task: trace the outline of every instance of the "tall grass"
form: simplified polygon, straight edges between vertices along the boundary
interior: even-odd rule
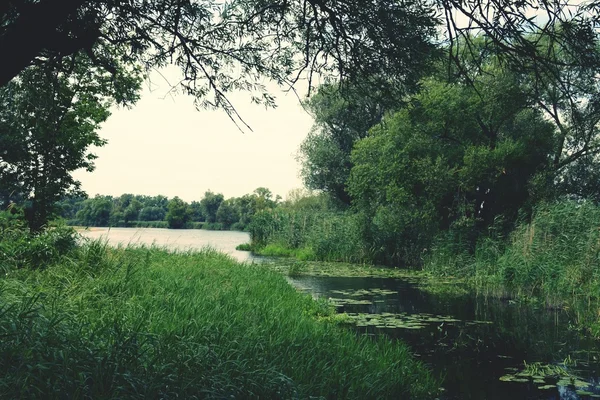
[[[362,262],[368,260],[368,254],[360,238],[360,228],[356,216],[350,213],[318,211],[274,210],[256,214],[249,228],[253,247],[259,254],[275,256],[295,256],[301,259],[308,260]]]
[[[530,222],[519,224],[506,241],[490,235],[479,240],[474,254],[470,254],[441,241],[424,268],[433,274],[456,275],[469,277],[478,286],[492,285],[501,286],[511,295],[530,298],[535,297],[552,306],[567,305],[578,312],[583,324],[594,327],[600,335],[600,242],[600,207],[588,201],[563,201],[550,204],[544,204],[537,207]]]
[[[70,251],[49,269],[12,269],[0,281],[0,398],[258,398],[307,398],[315,395],[330,398],[434,398],[437,384],[421,364],[412,359],[406,346],[383,339],[376,340],[342,329],[329,319],[334,313],[327,304],[298,293],[280,275],[259,266],[241,265],[224,255],[209,250],[193,253],[173,253],[153,248],[111,249],[101,242],[91,242]]]

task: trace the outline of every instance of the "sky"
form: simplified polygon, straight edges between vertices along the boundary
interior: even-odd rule
[[[270,109],[251,103],[247,94],[235,93],[228,97],[252,130],[241,132],[223,111],[196,110],[192,97],[180,94],[168,95],[170,84],[155,72],[151,81],[146,81],[140,100],[130,109],[113,107],[112,114],[102,127],[98,135],[109,141],[106,145],[91,151],[99,157],[95,162],[96,168],[92,173],[80,170],[74,173],[75,178],[81,181],[83,190],[91,197],[97,194],[118,196],[124,193],[147,195],[164,195],[170,198],[177,196],[188,202],[201,199],[207,190],[224,194],[225,198],[242,196],[259,187],[266,187],[285,198],[289,191],[303,186],[299,176],[300,166],[296,159],[300,144],[311,129],[314,120],[302,107],[296,94],[284,92],[274,85],[269,86],[276,97],[278,108]]]

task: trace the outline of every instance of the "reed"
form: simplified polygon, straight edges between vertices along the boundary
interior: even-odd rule
[[[326,302],[319,302],[294,290],[281,275],[260,266],[239,264],[223,254],[208,250],[197,252],[171,252],[155,248],[110,248],[105,243],[94,241],[72,249],[46,268],[32,270],[27,268],[11,269],[0,281],[0,398],[11,398],[96,398],[308,398],[312,396],[327,398],[435,398],[438,385],[424,366],[413,359],[407,347],[401,343],[361,336],[342,328],[332,321],[333,311]]]

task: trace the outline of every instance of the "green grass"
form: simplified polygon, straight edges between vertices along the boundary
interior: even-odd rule
[[[358,335],[337,325],[330,306],[295,291],[281,275],[265,267],[242,265],[217,252],[176,253],[146,248],[111,249],[101,242],[90,242],[53,261],[44,268],[10,270],[0,282],[0,398],[164,398],[307,398],[312,395],[327,398],[434,398],[438,384],[402,343]]]
[[[444,244],[433,250],[433,256],[425,266],[425,270],[434,275],[449,275],[465,277],[471,286],[494,295],[516,298],[527,301],[536,301],[551,307],[567,307],[572,314],[574,323],[589,330],[594,336],[600,336],[600,224],[600,207],[590,202],[562,201],[557,203],[539,205],[530,222],[519,224],[507,239],[486,237],[479,239],[474,255],[452,249],[452,243]]]
[[[269,244],[263,247],[253,248],[253,252],[259,255],[273,257],[293,257],[299,260],[316,260],[316,257],[314,253],[309,247],[295,248],[289,248],[280,244]]]
[[[368,259],[367,253],[360,239],[360,228],[358,219],[352,213],[281,210],[258,212],[248,228],[250,233],[255,252],[261,255],[283,257],[293,257],[303,260],[311,260],[349,262],[362,262]]]
[[[243,251],[251,251],[253,250],[253,246],[249,243],[244,243],[237,246],[236,245],[236,250]]]

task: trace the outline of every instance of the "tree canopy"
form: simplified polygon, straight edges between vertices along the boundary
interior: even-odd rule
[[[403,86],[413,84],[435,50],[433,39],[437,22],[433,8],[422,1],[411,2],[381,1],[366,4],[358,0],[340,0],[325,2],[321,0],[294,1],[284,0],[273,1],[245,0],[222,2],[211,0],[126,1],[114,0],[14,0],[0,6],[0,53],[5,61],[0,74],[0,87],[29,65],[54,62],[82,50],[100,67],[114,73],[116,64],[123,63],[151,68],[172,64],[179,66],[183,75],[179,85],[184,91],[197,97],[201,106],[223,108],[233,116],[236,112],[225,95],[232,90],[252,91],[254,102],[273,104],[273,98],[265,90],[262,79],[267,78],[283,85],[292,85],[304,75],[311,82],[313,72],[348,79],[385,77],[386,85]]]
[[[99,125],[110,116],[108,108],[118,98],[123,104],[135,101],[140,81],[134,72],[115,80],[110,75],[97,72],[88,57],[76,54],[64,60],[70,70],[53,69],[46,66],[33,66],[23,71],[19,76],[0,89],[0,183],[5,190],[20,194],[27,203],[26,212],[30,229],[34,231],[40,230],[47,222],[55,202],[65,195],[79,189],[79,183],[69,174],[81,168],[93,171],[95,156],[89,152],[89,146],[101,146],[106,142],[98,136]]]

